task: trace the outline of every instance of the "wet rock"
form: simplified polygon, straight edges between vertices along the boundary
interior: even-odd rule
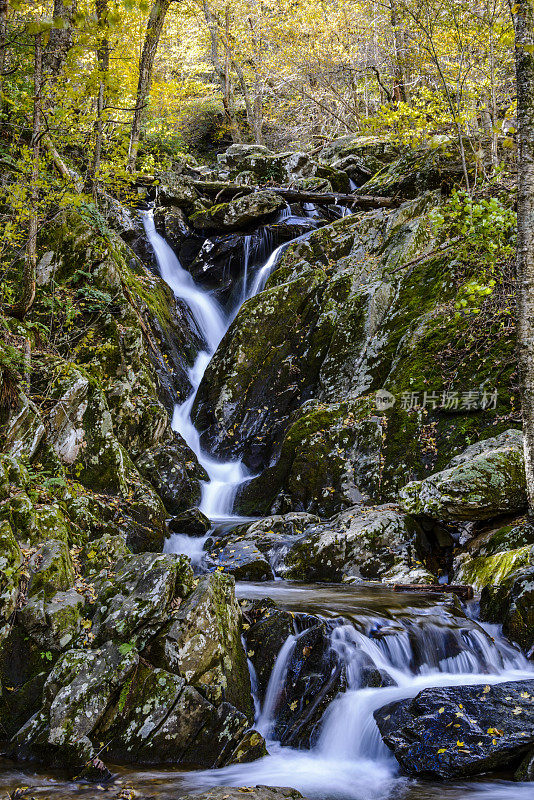
[[[474,537],[465,545],[465,549],[454,557],[453,568],[453,582],[471,585],[480,591],[485,586],[494,586],[500,584],[510,575],[518,570],[534,564],[534,527],[523,517],[503,524],[503,521],[491,523],[482,531],[476,530]]]
[[[169,514],[177,515],[200,503],[201,492],[200,481],[208,479],[206,473],[200,466],[196,457],[180,436],[175,434],[172,442],[158,445],[146,451],[137,461],[137,467],[159,494]]]
[[[337,581],[353,577],[361,579],[411,583],[433,583],[434,579],[417,557],[417,538],[420,532],[415,522],[392,505],[372,508],[355,507],[341,513],[329,521],[310,526],[289,550],[278,569],[285,577],[304,580],[330,580]]]
[[[205,211],[198,211],[191,215],[189,219],[194,228],[198,230],[220,230],[225,231],[238,230],[253,224],[258,224],[270,218],[285,207],[285,202],[277,193],[261,190],[229,202],[213,206]]]
[[[532,749],[525,757],[521,763],[514,776],[515,780],[520,781],[534,781],[534,749]]]
[[[505,513],[521,512],[526,506],[526,486],[525,482],[522,437],[520,432],[511,430],[504,433],[499,437],[478,443],[453,460],[448,468],[421,481],[411,483],[402,489],[399,496],[402,508],[410,514],[423,514],[434,518],[448,521],[483,520]]]
[[[255,581],[272,580],[274,576],[269,562],[255,545],[250,541],[231,541],[225,547],[213,546],[208,549],[206,557],[206,564],[210,567],[233,575],[236,580],[250,580]]]
[[[183,796],[182,800],[243,800],[243,796],[251,800],[299,800],[303,797],[297,790],[290,788],[280,788],[260,785],[253,787],[239,787],[241,788],[221,786],[209,789],[198,794]]]
[[[179,607],[166,627],[150,644],[147,657],[155,665],[181,677],[194,686],[211,702],[218,705],[225,700],[252,719],[253,715],[250,681],[245,654],[241,640],[242,613],[235,599],[233,579],[217,572],[200,578],[196,588]]]
[[[189,536],[195,536],[202,537],[209,531],[212,526],[210,521],[206,515],[201,512],[198,508],[190,508],[169,521],[169,530],[174,533],[185,534]]]
[[[93,736],[112,742],[106,750],[106,757],[115,761],[146,764],[167,763],[212,767],[223,766],[243,738],[248,726],[246,716],[225,702],[217,709],[181,678],[163,670],[142,664],[133,677],[131,683],[125,685],[117,703],[110,709]]]
[[[245,611],[247,618],[254,620],[259,613],[260,617],[246,632],[247,654],[253,665],[257,676],[259,693],[262,698],[265,694],[276,659],[282,647],[290,635],[295,634],[295,624],[293,614],[279,609],[273,603],[262,608],[262,601],[258,601],[255,608]]]
[[[528,680],[490,685],[466,686],[425,689],[412,699],[398,701],[385,706],[373,714],[385,742],[408,774],[428,778],[457,779],[501,769],[514,768],[534,744],[534,680]]]
[[[113,696],[136,667],[138,660],[137,652],[132,649],[125,653],[115,644],[108,642],[99,650],[71,650],[60,658],[44,684],[42,708],[17,733],[12,739],[11,750],[20,760],[35,760],[80,771],[95,758],[97,751],[90,738],[90,734],[98,724]]]
[[[482,590],[480,605],[481,619],[502,624],[504,634],[522,647],[527,653],[534,654],[534,566],[528,566],[513,573],[497,586],[487,585]]]
[[[330,646],[330,639],[325,625],[315,625],[298,636],[290,658],[284,688],[277,702],[274,715],[274,732],[281,743],[290,746],[311,747],[317,739],[320,722],[325,711],[336,695],[345,688],[345,678],[343,669],[335,653]]]

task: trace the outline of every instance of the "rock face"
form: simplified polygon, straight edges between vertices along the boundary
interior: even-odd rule
[[[518,570],[509,575],[497,586],[487,585],[483,588],[481,599],[481,617],[486,620],[502,624],[504,634],[517,643],[531,655],[534,651],[534,566],[529,566]]]
[[[487,685],[425,689],[414,698],[393,703],[378,710],[374,715],[383,739],[408,774],[428,778],[456,779],[501,769],[515,768],[534,743],[534,680]]]
[[[184,557],[149,553],[119,557],[112,570],[104,569],[95,576],[87,606],[83,596],[68,588],[75,576],[67,551],[50,544],[44,553],[36,556],[29,586],[30,597],[11,636],[10,659],[1,664],[3,681],[15,689],[16,711],[12,720],[0,715],[14,731],[6,749],[15,757],[66,767],[77,774],[100,775],[94,764],[98,751],[102,758],[132,763],[169,763],[213,767],[263,756],[266,749],[261,735],[249,729],[253,714],[246,658],[241,641],[241,613],[234,596],[232,579],[218,574],[204,577],[194,589],[192,569]],[[37,647],[50,646],[51,668],[39,670],[37,653],[29,648],[27,631],[35,638]],[[55,607],[62,616],[58,629],[58,641],[53,643]],[[44,630],[38,639],[39,607],[47,616]],[[23,668],[12,660],[18,650],[27,654]]]
[[[410,483],[400,491],[401,506],[408,513],[425,515],[446,521],[485,520],[506,513],[520,512],[526,507],[526,490],[522,438],[521,431],[510,430],[495,438],[479,442],[451,461],[448,468],[422,481]]]
[[[243,514],[264,514],[306,511],[328,517],[357,503],[393,501],[404,484],[444,469],[469,441],[477,441],[506,428],[495,419],[498,409],[462,408],[460,392],[456,411],[443,407],[441,401],[453,381],[471,386],[493,385],[496,381],[490,362],[463,361],[451,378],[447,346],[467,335],[467,323],[450,312],[458,293],[451,283],[447,256],[419,257],[435,248],[428,215],[436,196],[429,194],[390,213],[377,211],[345,218],[312,233],[308,239],[292,244],[285,252],[264,291],[244,304],[209,366],[198,392],[194,414],[206,447],[225,458],[242,457],[253,472],[263,472],[242,489],[236,505]],[[510,372],[496,401],[504,413],[511,393]],[[501,342],[512,360],[513,341]],[[433,399],[423,410],[421,406],[425,391]],[[393,401],[384,404],[384,390]]]

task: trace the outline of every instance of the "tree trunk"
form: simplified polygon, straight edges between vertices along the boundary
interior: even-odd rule
[[[528,500],[530,515],[534,514],[534,53],[534,12],[530,0],[518,0],[514,17],[517,97],[518,141],[519,145],[518,160],[518,198],[517,287],[518,303],[517,307],[518,353],[523,424],[525,464]]]
[[[408,102],[408,96],[404,72],[404,39],[397,7],[396,0],[390,0],[390,17],[393,36],[393,43],[394,71],[395,83],[393,91],[396,102]]]
[[[32,164],[29,225],[23,274],[23,284],[21,300],[12,308],[12,315],[20,319],[24,318],[34,303],[36,288],[37,242],[39,215],[38,207],[39,201],[39,192],[38,185],[40,165],[41,135],[41,111],[43,60],[42,34],[38,32],[34,39],[34,90],[33,113],[32,145]]]
[[[136,101],[130,136],[128,156],[128,171],[135,172],[142,122],[153,75],[153,67],[156,53],[168,9],[172,0],[155,0],[149,15],[145,37],[139,64],[139,76],[136,97]]]
[[[99,84],[97,98],[96,118],[94,128],[95,142],[92,160],[88,168],[84,187],[86,191],[91,191],[96,200],[97,184],[97,178],[100,166],[103,138],[103,114],[105,106],[105,94],[110,56],[110,48],[106,33],[108,22],[108,0],[95,0],[95,7],[99,29],[101,33],[98,44],[97,55],[99,75]]]
[[[47,44],[43,51],[42,64],[43,73],[49,75],[53,82],[60,75],[68,52],[72,46],[75,20],[77,9],[77,0],[73,0],[67,4],[62,0],[54,0],[53,20],[61,20],[62,26],[51,28]]]

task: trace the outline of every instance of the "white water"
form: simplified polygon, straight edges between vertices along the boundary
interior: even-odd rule
[[[410,610],[407,618],[398,620],[394,632],[377,639],[370,638],[377,627],[367,614],[356,619],[369,636],[344,619],[331,620],[331,647],[345,667],[348,688],[330,704],[323,718],[318,742],[311,750],[296,750],[273,740],[277,706],[283,695],[288,668],[298,635],[289,636],[279,653],[255,725],[266,737],[270,755],[256,762],[187,775],[186,783],[196,789],[215,785],[252,786],[257,785],[290,786],[317,800],[383,800],[402,797],[413,790],[415,798],[441,797],[439,791],[434,795],[419,792],[415,783],[399,775],[397,762],[382,741],[372,713],[390,702],[414,696],[427,687],[484,684],[534,678],[534,669],[524,656],[507,642],[475,625],[455,628],[444,622],[444,626],[420,624],[427,612],[423,609],[413,625],[409,618]],[[464,800],[525,800],[534,796],[533,784],[499,782],[488,784],[464,783],[452,797]],[[389,675],[397,685],[381,688],[361,688],[362,667],[366,661]],[[302,589],[286,585],[284,591],[294,593],[297,601]],[[452,643],[452,650],[462,649],[456,656],[446,655]]]
[[[214,458],[204,451],[200,443],[200,436],[191,419],[191,413],[198,389],[206,369],[216,349],[243,302],[263,289],[265,283],[290,242],[284,244],[274,250],[265,263],[254,276],[249,275],[249,267],[252,255],[252,236],[246,236],[244,244],[244,265],[239,296],[235,307],[226,314],[211,294],[197,285],[189,273],[183,268],[174,252],[162,236],[157,233],[152,213],[147,211],[143,216],[145,230],[156,257],[161,276],[174,292],[187,306],[206,344],[206,349],[200,352],[188,375],[192,389],[186,400],[175,407],[172,424],[173,429],[182,436],[208,474],[208,481],[203,482],[200,509],[213,522],[242,519],[231,512],[239,485],[251,477],[240,460],[224,462]],[[167,541],[165,551],[186,554],[195,565],[201,561],[206,537],[191,537],[184,534],[174,533]],[[279,221],[292,219],[290,209],[281,211]],[[296,239],[301,239],[310,235],[311,230]]]

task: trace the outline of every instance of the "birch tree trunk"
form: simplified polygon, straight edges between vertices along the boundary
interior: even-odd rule
[[[39,189],[38,185],[40,168],[41,138],[41,131],[43,58],[42,35],[39,31],[34,38],[34,97],[33,101],[32,150],[32,166],[30,200],[30,212],[23,275],[22,295],[19,301],[11,310],[12,315],[20,319],[24,318],[34,304],[36,289],[37,242],[39,218]]]
[[[518,231],[517,254],[517,290],[518,302],[517,309],[518,353],[521,393],[526,479],[530,515],[534,514],[534,14],[531,0],[519,0],[514,9],[515,42],[518,134],[519,145],[518,160]]]
[[[168,9],[172,0],[155,0],[150,11],[144,42],[139,64],[139,74],[134,113],[131,128],[128,155],[128,170],[131,172],[135,171],[142,123],[153,75],[154,60]]]

